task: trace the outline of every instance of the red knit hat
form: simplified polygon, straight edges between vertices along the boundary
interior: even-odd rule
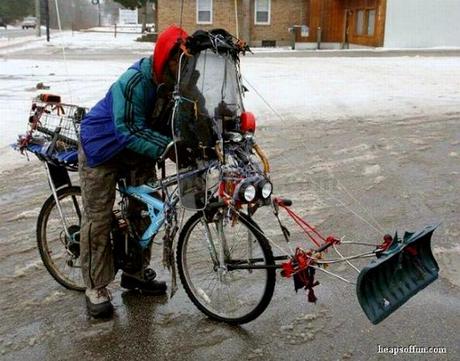
[[[184,42],[188,35],[183,29],[175,25],[172,25],[159,34],[154,50],[153,55],[153,72],[155,76],[156,81],[159,83],[163,82],[163,72],[166,64],[170,57],[172,51],[178,43]]]

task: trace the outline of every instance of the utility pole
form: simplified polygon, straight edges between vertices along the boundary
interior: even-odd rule
[[[37,37],[40,37],[41,35],[41,9],[40,4],[41,6],[41,0],[35,0],[35,14],[37,19],[37,23],[36,32]]]
[[[45,12],[46,28],[46,32],[47,42],[51,41],[50,40],[50,21],[49,4],[49,0],[44,0],[45,4]]]
[[[101,6],[99,1],[98,4],[98,27],[101,27]]]
[[[101,27],[101,11],[100,0],[91,0],[92,5],[97,5],[98,9],[98,27]]]

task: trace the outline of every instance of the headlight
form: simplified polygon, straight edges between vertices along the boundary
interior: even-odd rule
[[[268,181],[264,183],[261,189],[261,192],[262,198],[266,199],[270,197],[272,193],[273,189],[273,188],[272,184]]]
[[[244,198],[247,202],[250,202],[254,200],[256,195],[256,189],[253,185],[249,184],[245,189],[243,194]]]

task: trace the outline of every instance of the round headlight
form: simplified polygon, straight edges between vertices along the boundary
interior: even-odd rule
[[[270,197],[272,193],[273,189],[273,187],[271,183],[267,181],[267,182],[264,183],[261,190],[261,194],[264,199],[266,199]]]
[[[243,196],[244,194],[244,199],[248,202],[250,202],[254,200],[256,195],[256,188],[252,185],[248,185],[244,191]]]

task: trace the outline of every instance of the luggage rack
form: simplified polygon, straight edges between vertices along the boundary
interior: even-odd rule
[[[71,186],[72,184],[69,174],[78,170],[78,152],[80,124],[89,109],[77,105],[62,103],[60,96],[48,94],[41,94],[32,101],[28,123],[28,131],[23,135],[19,136],[17,143],[12,146],[28,157],[28,152],[32,153],[44,164],[47,174],[50,187],[56,200],[57,194],[57,190],[61,187],[66,185]]]
[[[76,105],[61,103],[61,97],[49,94],[42,94],[35,98],[32,102],[29,119],[29,129],[27,133],[19,138],[16,148],[23,152],[28,151],[34,154],[41,160],[52,165],[59,167],[64,167],[70,171],[77,171],[80,124],[86,114],[88,109]]]
[[[61,147],[78,147],[80,123],[84,116],[86,115],[87,109],[76,105],[61,103],[61,97],[45,94],[41,94],[32,102],[31,113],[29,119],[29,123],[32,129],[49,136],[51,140],[55,138]]]

